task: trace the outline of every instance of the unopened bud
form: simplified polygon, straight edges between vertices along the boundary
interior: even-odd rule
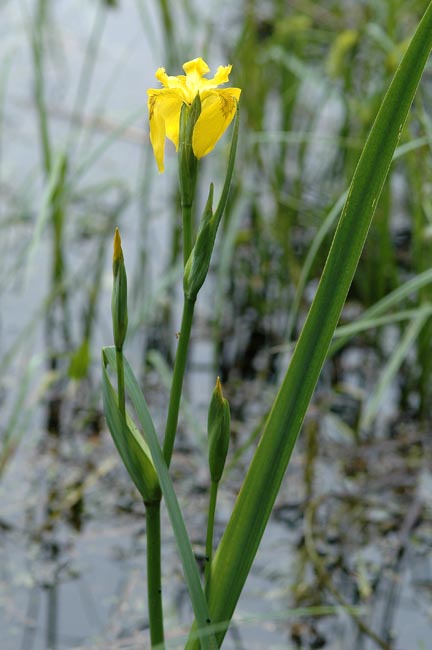
[[[209,196],[201,220],[199,229],[194,246],[185,267],[183,281],[184,293],[189,300],[195,301],[198,293],[204,282],[207,275],[215,242],[217,228],[217,224],[213,218],[212,203],[213,205],[213,184],[210,185]]]
[[[121,238],[118,227],[116,227],[113,243],[113,269],[114,277],[117,273],[117,271],[120,260],[123,260],[123,253],[121,245]]]
[[[216,386],[213,392],[209,408],[208,417],[209,460],[210,475],[213,482],[219,482],[221,478],[225,464],[229,444],[230,434],[230,410],[228,401],[224,398],[220,381],[218,376]]]
[[[183,103],[180,115],[179,140],[179,178],[181,201],[182,206],[192,206],[195,191],[197,175],[197,159],[193,151],[192,144],[192,136],[195,125],[201,112],[201,102],[199,93],[198,92],[190,107]]]
[[[113,245],[113,274],[112,311],[112,315],[114,342],[115,346],[118,350],[122,349],[126,335],[128,324],[127,293],[127,279],[119,230],[116,228]]]

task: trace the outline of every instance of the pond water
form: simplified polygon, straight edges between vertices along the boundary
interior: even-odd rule
[[[145,575],[145,520],[143,507],[120,462],[102,417],[99,383],[99,348],[111,343],[110,302],[111,281],[110,254],[112,227],[120,225],[135,298],[127,354],[136,370],[141,370],[144,347],[154,338],[159,344],[166,331],[156,319],[145,336],[135,330],[157,308],[164,308],[177,278],[162,276],[170,252],[171,214],[167,200],[175,182],[175,156],[168,155],[166,176],[158,177],[148,152],[144,90],[154,84],[153,72],[162,62],[159,18],[152,3],[125,2],[105,16],[91,3],[61,1],[50,16],[46,71],[49,123],[56,153],[68,142],[72,172],[66,255],[72,346],[57,332],[48,341],[65,353],[57,365],[47,366],[46,300],[53,302],[50,288],[52,243],[44,210],[44,181],[35,170],[39,163],[39,133],[32,92],[33,71],[28,34],[36,2],[0,3],[0,61],[6,83],[1,147],[2,233],[8,273],[1,281],[1,340],[4,441],[13,433],[0,484],[0,650],[131,650],[149,647]],[[331,650],[369,650],[380,646],[375,637],[395,650],[420,650],[432,647],[432,580],[430,561],[432,538],[432,446],[427,431],[401,421],[387,439],[354,441],[346,434],[353,409],[347,395],[338,405],[325,373],[225,643],[226,650],[276,648],[325,648]],[[209,321],[212,304],[212,278],[197,313],[179,442],[171,471],[197,558],[202,558],[205,534],[208,481],[204,451],[206,410],[216,373]],[[245,381],[241,390],[231,385],[235,433],[230,458],[238,451],[240,460],[228,471],[220,492],[215,537],[222,534],[253,450],[247,439],[270,405],[276,386],[257,377]],[[168,516],[163,510],[163,586],[168,648],[183,648],[192,616]],[[82,326],[94,276],[98,281],[98,306],[94,321],[89,379],[69,380],[64,356],[81,343]],[[166,397],[162,353],[143,372],[147,398],[158,427],[163,426]],[[77,120],[75,101],[91,30],[102,35],[88,61],[95,64],[91,90]],[[363,372],[367,352],[358,349],[358,356],[342,359],[342,370],[354,385]],[[92,155],[125,120],[142,108],[93,165]],[[169,325],[168,351],[175,347],[175,326]],[[390,398],[384,425],[396,418]],[[46,431],[54,417],[58,430]],[[66,314],[55,316],[62,329]],[[173,309],[172,324],[178,320],[177,306]],[[142,188],[149,182],[153,188],[149,195]],[[200,46],[203,36],[189,36]]]

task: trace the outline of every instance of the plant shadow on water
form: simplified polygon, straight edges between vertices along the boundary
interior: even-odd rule
[[[148,648],[148,619],[145,587],[145,523],[142,504],[118,460],[100,406],[99,347],[110,342],[110,246],[115,225],[121,224],[128,269],[132,269],[129,357],[141,373],[155,421],[163,419],[177,324],[178,234],[169,200],[176,195],[174,165],[167,170],[173,190],[162,189],[146,139],[145,91],[158,64],[179,68],[191,24],[195,51],[203,44],[187,2],[182,3],[178,41],[169,38],[165,54],[153,44],[170,34],[169,15],[143,1],[108,9],[100,2],[83,10],[80,3],[38,1],[0,6],[6,36],[0,47],[0,210],[5,269],[1,284],[2,421],[0,459],[0,643],[2,650]],[[383,198],[343,316],[347,326],[370,310],[364,330],[340,334],[324,371],[224,648],[302,648],[411,650],[428,646],[432,630],[431,571],[432,518],[429,505],[432,484],[430,311],[431,277],[379,311],[379,300],[430,269],[430,178],[431,80],[427,79],[401,145],[418,147],[400,155]],[[232,409],[232,450],[219,497],[215,536],[220,538],[310,299],[314,294],[332,224],[328,224],[297,299],[307,253],[350,178],[378,101],[373,90],[360,99],[361,80],[381,96],[422,3],[414,2],[406,13],[394,1],[375,15],[372,2],[359,9],[356,33],[341,3],[293,3],[284,15],[279,3],[239,2],[223,9],[218,29],[206,13],[201,17],[219,50],[234,63],[237,84],[242,87],[243,150],[218,251],[199,309],[172,471],[198,562],[204,555],[208,478],[204,456],[206,411],[216,374],[221,375]],[[192,615],[168,518],[163,511],[163,582],[168,647],[183,647]],[[364,57],[366,47],[373,48],[383,66],[371,68]]]

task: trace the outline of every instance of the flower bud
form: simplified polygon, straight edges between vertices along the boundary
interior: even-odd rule
[[[225,464],[229,444],[230,434],[230,410],[228,402],[223,396],[221,384],[218,376],[216,386],[213,392],[209,408],[208,417],[209,462],[210,473],[212,481],[218,483],[221,478]]]
[[[192,144],[192,136],[195,125],[201,112],[201,102],[199,93],[198,92],[190,107],[185,104],[181,107],[179,134],[179,175],[181,202],[182,206],[192,206],[195,191],[197,175],[197,159],[193,151]]]
[[[183,281],[184,293],[188,299],[194,301],[207,276],[216,237],[218,224],[213,218],[212,204],[213,202],[213,184],[211,184],[207,203],[202,216],[199,229],[194,246],[185,267]]]
[[[119,230],[116,228],[113,245],[113,281],[112,304],[111,302],[114,342],[116,349],[121,350],[125,339],[128,325],[127,294],[127,279]]]

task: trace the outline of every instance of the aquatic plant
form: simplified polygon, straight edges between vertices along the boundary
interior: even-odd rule
[[[163,447],[159,442],[147,404],[129,365],[123,357],[122,345],[127,317],[125,292],[126,282],[120,283],[120,273],[125,270],[118,232],[115,236],[113,314],[115,348],[103,348],[103,391],[106,416],[112,435],[126,467],[144,501],[147,511],[148,554],[152,559],[148,567],[148,585],[152,647],[164,645],[162,604],[160,589],[160,496],[163,495],[173,528],[196,620],[187,643],[188,650],[220,647],[257,551],[317,381],[326,358],[405,122],[432,45],[432,2],[424,14],[383,99],[355,170],[342,212],[316,293],[287,370],[263,429],[261,437],[239,493],[230,519],[214,556],[208,547],[208,566],[205,572],[206,584],[203,588],[169,471],[174,444],[195,302],[207,275],[216,236],[225,208],[234,168],[239,122],[238,100],[240,93],[230,95],[231,109],[210,134],[205,146],[199,131],[201,115],[209,120],[213,112],[205,113],[206,90],[201,97],[201,85],[194,86],[195,97],[185,96],[177,88],[187,82],[182,77],[169,78],[159,70],[158,77],[165,85],[165,89],[150,92],[150,128],[158,168],[162,170],[165,133],[178,145],[179,174],[184,244],[184,306],[173,375]],[[198,173],[198,159],[210,151],[234,115],[234,128],[224,184],[217,208],[213,210],[213,184],[209,189],[207,202],[197,229],[193,224],[192,210]],[[223,441],[229,424],[227,405],[217,384],[209,412],[210,458],[212,479],[219,479],[225,448],[215,454],[215,429],[223,430]],[[190,61],[184,71],[201,75],[207,68]],[[140,425],[139,431],[126,409],[124,394],[128,397]],[[108,374],[109,367],[117,369],[118,384],[116,396]],[[215,510],[211,504],[209,530]],[[215,457],[218,471],[213,475]],[[172,113],[169,98],[173,99]]]

